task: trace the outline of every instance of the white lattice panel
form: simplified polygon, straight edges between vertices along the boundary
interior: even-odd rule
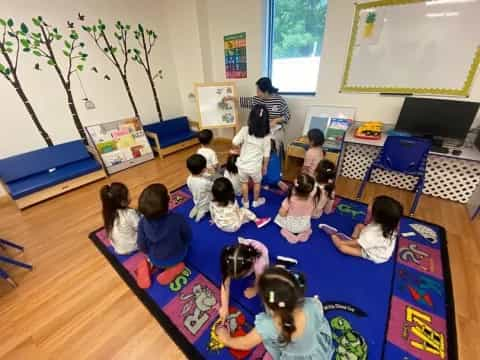
[[[461,160],[434,155],[430,155],[427,164],[427,171],[423,193],[426,194],[463,203],[466,203],[480,182],[480,163],[472,161]],[[379,147],[355,144],[346,144],[342,165],[341,175],[348,178],[362,180],[368,168],[377,156],[380,149]],[[417,178],[392,172],[387,172],[377,169],[372,174],[371,181],[373,182],[408,190],[413,190],[417,180]]]

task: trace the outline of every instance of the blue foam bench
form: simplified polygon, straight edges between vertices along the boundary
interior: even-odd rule
[[[148,137],[152,147],[159,155],[161,157],[194,145],[198,145],[197,133],[191,129],[191,124],[186,116],[183,116],[172,119],[145,125],[143,126],[146,136]]]
[[[77,140],[5,158],[0,160],[0,177],[5,189],[21,210],[34,204],[99,179],[106,177],[105,171],[95,157],[90,154],[82,141]]]

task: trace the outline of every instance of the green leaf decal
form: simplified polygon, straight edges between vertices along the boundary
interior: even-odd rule
[[[67,41],[65,39],[64,43],[66,48],[70,49],[71,48],[71,44]]]
[[[6,21],[0,18],[0,26],[6,26]]]
[[[28,39],[22,38],[20,41],[23,47],[24,46],[26,48],[28,48],[30,45],[30,41]]]
[[[83,64],[79,64],[78,66],[77,64],[77,68],[79,71],[83,71],[84,67],[84,65]]]
[[[14,26],[14,22],[13,19],[9,18],[7,21],[7,25],[10,27],[13,27]]]
[[[55,62],[51,59],[50,58],[47,62],[48,65],[50,65],[54,66],[55,64]]]
[[[63,50],[63,54],[67,57],[71,56],[70,55],[70,54],[67,50]]]
[[[42,54],[40,51],[36,50],[35,51],[34,49],[33,54],[37,56],[41,56]]]
[[[27,34],[29,30],[26,24],[25,23],[21,23],[20,27],[20,31],[24,34]]]
[[[13,46],[13,42],[9,41],[6,41],[5,44],[5,46]]]

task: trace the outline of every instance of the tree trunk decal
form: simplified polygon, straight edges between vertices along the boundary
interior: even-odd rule
[[[47,145],[48,147],[53,146],[53,143],[50,137],[41,124],[25,92],[17,74],[19,54],[21,45],[24,45],[24,41],[23,37],[27,36],[29,30],[26,24],[22,23],[19,30],[14,30],[14,22],[11,18],[6,21],[0,18],[0,26],[3,30],[0,35],[0,51],[7,65],[0,63],[0,72],[4,77],[13,87],[22,101],[35,126]]]
[[[130,88],[127,73],[127,66],[131,49],[128,48],[128,34],[131,28],[129,24],[122,24],[119,20],[115,25],[117,31],[113,32],[118,44],[118,47],[112,45],[112,43],[105,32],[106,26],[100,18],[97,24],[90,26],[82,26],[82,29],[87,32],[107,59],[115,66],[121,77],[126,91],[136,117],[139,118],[139,113]],[[120,58],[117,54],[119,47],[122,54]]]
[[[57,60],[55,52],[52,45],[55,41],[60,41],[63,37],[59,32],[57,28],[53,28],[45,22],[41,16],[32,19],[33,24],[40,29],[38,33],[32,32],[26,35],[21,41],[24,47],[23,51],[30,52],[35,56],[47,59],[47,64],[53,67],[61,82],[66,94],[68,106],[76,128],[81,138],[87,143],[87,138],[82,124],[75,105],[74,99],[71,92],[71,77],[73,73],[83,71],[84,67],[83,63],[74,64],[78,61],[85,62],[88,55],[80,50],[84,48],[85,44],[79,41],[79,35],[75,30],[72,23],[68,23],[70,33],[69,38],[64,40],[63,55],[67,57],[68,64],[66,69],[62,70]],[[35,69],[40,71],[40,66],[37,62]]]
[[[162,70],[157,70],[153,76],[152,71],[150,60],[150,54],[152,49],[156,42],[157,36],[153,30],[145,29],[139,23],[137,30],[134,31],[134,35],[139,45],[140,49],[133,49],[133,55],[132,59],[144,68],[151,87],[159,120],[163,122],[163,118],[155,85],[154,80],[158,77],[163,80],[163,75]]]

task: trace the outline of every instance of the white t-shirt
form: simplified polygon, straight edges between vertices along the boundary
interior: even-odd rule
[[[374,223],[370,223],[361,231],[358,242],[362,249],[362,255],[363,257],[376,263],[383,263],[389,260],[394,250],[397,236],[397,232],[395,230],[389,238],[384,238],[381,225]]]
[[[228,179],[232,183],[234,190],[235,193],[238,197],[241,193],[241,187],[240,178],[238,173],[236,174],[231,173],[227,170],[225,170],[224,173],[224,177]]]
[[[197,150],[197,154],[199,154],[205,157],[207,163],[206,167],[209,169],[214,169],[218,164],[218,160],[217,155],[213,149],[205,147],[202,147]]]
[[[210,202],[212,198],[211,190],[213,184],[211,180],[203,176],[196,176],[190,175],[187,180],[187,185],[193,197],[193,201],[196,207],[200,210],[208,211]]]
[[[240,156],[237,160],[237,167],[243,169],[251,173],[261,171],[264,158],[269,158],[271,149],[271,137],[269,134],[263,138],[258,138],[248,134],[248,127],[243,127],[236,135],[233,139],[232,142],[234,146],[241,146]]]
[[[117,211],[117,215],[114,222],[111,235],[112,245],[117,254],[127,254],[137,250],[137,228],[140,217],[137,211],[133,209],[121,209]]]

